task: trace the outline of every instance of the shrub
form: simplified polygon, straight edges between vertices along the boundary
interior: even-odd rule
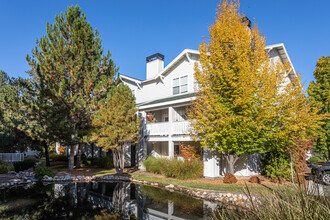
[[[321,158],[317,156],[311,156],[308,161],[310,162],[308,163],[315,163],[321,161]]]
[[[35,164],[39,161],[35,158],[31,157],[27,157],[24,161],[18,162],[16,162],[12,165],[14,165],[15,172],[18,172],[26,170],[30,168],[34,168]]]
[[[5,174],[9,172],[9,171],[13,171],[14,169],[14,167],[10,165],[3,161],[0,161],[0,174]]]
[[[252,176],[251,178],[250,176],[249,182],[254,183],[261,184],[261,182],[260,178],[256,176]]]
[[[60,154],[64,155],[66,151],[66,147],[64,146],[60,146],[58,149],[58,150],[60,153]]]
[[[232,184],[237,182],[237,178],[232,174],[231,173],[227,173],[226,175],[225,173],[224,181],[223,182],[225,183]]]
[[[55,175],[54,171],[51,168],[43,166],[40,166],[36,168],[35,171],[35,178],[37,178],[39,180],[44,179],[42,178],[46,175],[50,177],[54,177]]]
[[[143,163],[147,171],[158,174],[160,174],[164,175],[168,177],[172,177],[180,179],[184,179],[197,178],[202,176],[203,174],[203,165],[202,161],[198,160],[194,160],[190,161],[186,160],[182,161],[182,160],[173,159],[169,160],[170,159],[162,158],[148,157]]]
[[[49,155],[49,159],[55,162],[58,161],[62,161],[67,162],[68,160],[67,156],[64,154],[60,154],[52,153]]]
[[[85,154],[82,154],[81,157],[81,163],[85,165],[89,165],[92,163],[88,162],[88,159]]]
[[[181,143],[180,148],[181,156],[186,160],[201,160],[202,158],[200,147],[196,146],[188,145]]]
[[[99,158],[95,158],[92,160],[91,160],[90,164],[93,165],[97,166],[101,168],[110,169],[114,168],[113,157],[101,157]]]
[[[263,160],[263,166],[262,170],[263,174],[264,174],[269,177],[274,181],[282,182],[283,179],[289,179],[291,175],[290,163],[289,156],[282,153],[277,152],[274,152],[267,154],[265,158]]]

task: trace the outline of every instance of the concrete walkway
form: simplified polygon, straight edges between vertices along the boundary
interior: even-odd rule
[[[308,193],[317,196],[324,196],[322,195],[329,197],[330,195],[330,185],[325,185],[318,183],[314,182],[313,180],[309,180],[308,187]]]

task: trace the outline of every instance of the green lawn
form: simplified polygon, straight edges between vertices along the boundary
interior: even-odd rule
[[[96,176],[101,176],[114,174],[117,172],[114,170],[102,170],[93,168],[89,168],[86,170],[89,170],[95,173],[93,174]]]
[[[183,186],[191,188],[204,189],[208,190],[212,190],[237,193],[242,193],[246,192],[246,185],[238,184],[221,184],[217,185],[213,184],[198,182],[192,182],[188,180],[179,180],[171,178],[167,178],[155,177],[142,174],[137,174],[133,173],[131,174],[135,179],[139,180],[143,180],[162,183],[166,184],[170,184]],[[271,189],[275,186],[272,186],[261,184],[248,184],[247,186],[251,193],[256,194],[265,193],[269,193],[273,190]]]

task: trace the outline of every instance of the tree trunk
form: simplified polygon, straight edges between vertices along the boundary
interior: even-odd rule
[[[94,159],[94,143],[91,144],[92,152],[92,159]]]
[[[82,145],[80,142],[78,146],[78,151],[76,164],[76,168],[80,168],[81,167],[80,164],[81,166],[81,161],[82,149]]]
[[[114,165],[116,171],[118,175],[122,175],[123,174],[124,166],[124,156],[125,148],[126,147],[122,146],[118,149],[112,149],[113,153],[113,157]]]
[[[68,164],[68,171],[71,172],[73,171],[74,163],[74,156],[76,148],[76,145],[71,145],[70,148],[70,152]]]
[[[239,157],[240,156],[238,156],[231,154],[227,154],[226,158],[227,160],[227,173],[229,173],[234,174],[235,170],[234,171],[234,166]]]
[[[49,167],[50,167],[49,154],[48,150],[48,146],[46,142],[43,143],[45,151],[46,162],[46,166]]]

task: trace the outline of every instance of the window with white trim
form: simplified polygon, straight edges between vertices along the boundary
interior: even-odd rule
[[[180,93],[184,93],[188,92],[188,76],[186,75],[187,76],[183,76],[178,78],[174,78],[173,81],[173,95],[180,94]]]

